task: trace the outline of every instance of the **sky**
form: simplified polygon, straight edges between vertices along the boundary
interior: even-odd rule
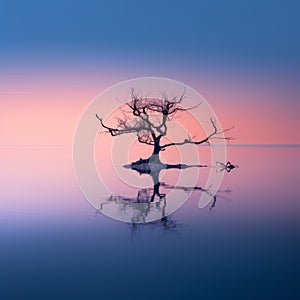
[[[300,5],[295,1],[111,1],[12,1],[2,0],[0,7],[0,145],[50,145],[71,146],[76,125],[83,110],[95,96],[105,89],[121,81],[139,77],[155,76],[171,78],[182,82],[197,90],[212,106],[225,128],[235,124],[233,135],[237,144],[300,144],[299,128],[299,91],[300,41],[298,31]]]
[[[218,199],[217,209],[211,214],[208,207],[204,210],[197,209],[200,193],[196,190],[187,203],[171,218],[182,232],[182,237],[151,229],[143,232],[134,240],[127,235],[131,228],[107,218],[94,218],[95,210],[85,199],[76,182],[71,153],[74,134],[77,123],[86,106],[102,91],[122,81],[140,77],[155,76],[173,79],[184,83],[199,92],[213,108],[224,128],[236,125],[231,135],[235,137],[234,144],[300,144],[299,104],[300,76],[299,0],[196,0],[192,1],[140,0],[25,0],[0,0],[0,9],[0,179],[0,231],[1,239],[0,256],[2,281],[10,292],[22,293],[24,299],[32,291],[55,297],[71,290],[72,295],[110,295],[113,290],[124,296],[135,278],[135,294],[177,296],[189,290],[211,296],[213,290],[223,296],[243,293],[253,299],[265,296],[287,298],[296,284],[294,273],[298,254],[295,247],[299,220],[297,207],[298,195],[297,166],[299,147],[260,147],[230,148],[227,159],[241,167],[224,178],[222,189],[233,191],[226,199]],[[113,180],[120,174],[125,176],[126,169],[109,160],[103,169],[101,162],[105,157],[100,150],[96,155],[99,170],[112,192],[127,196],[127,188]],[[166,280],[156,280],[149,290],[143,276],[136,276],[136,261],[145,275],[167,274]],[[112,288],[121,269],[129,271],[118,283],[119,289]],[[145,156],[133,151],[128,153],[129,161]],[[200,173],[199,184],[205,183],[209,169]],[[167,174],[160,179],[172,184],[174,175]],[[109,195],[106,190],[96,196],[100,199]],[[178,156],[174,148],[174,159],[167,162],[176,163]],[[201,148],[200,163],[206,159]],[[138,194],[131,188],[129,196]],[[188,183],[195,177],[185,176]],[[112,172],[117,168],[124,172]]]

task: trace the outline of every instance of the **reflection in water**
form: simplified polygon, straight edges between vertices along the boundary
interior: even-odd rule
[[[228,162],[225,164],[221,162],[217,162],[217,163],[219,166],[219,171],[224,171],[225,169],[227,173],[228,171],[228,173],[232,170],[239,167],[238,165],[234,165],[229,162]]]
[[[184,225],[175,220],[173,220],[171,216],[167,216],[163,218],[162,219],[146,223],[133,223],[129,224],[130,228],[131,236],[132,237],[138,234],[140,234],[145,230],[157,230],[163,233],[164,234],[171,234],[180,235],[180,230],[183,226]]]
[[[170,185],[159,181],[160,172],[163,170],[208,167],[207,165],[197,165],[175,164],[177,165],[164,164],[159,161],[152,162],[147,159],[144,160],[140,159],[140,160],[124,167],[137,171],[140,174],[148,174],[152,179],[153,183],[153,187],[140,189],[137,193],[136,197],[130,197],[122,195],[112,195],[105,201],[101,203],[96,213],[97,214],[103,210],[106,205],[110,205],[113,203],[117,206],[121,214],[126,214],[127,211],[135,211],[132,215],[131,221],[133,224],[138,223],[146,223],[148,219],[149,214],[154,212],[159,215],[160,222],[150,222],[150,224],[159,224],[166,229],[174,228],[174,221],[171,222],[168,218],[166,209],[168,191],[173,190],[180,190],[187,193],[191,193],[194,191],[199,191],[205,193],[211,197],[211,202],[210,211],[216,207],[217,198],[228,199],[220,193],[230,193],[229,189],[226,190],[210,191],[210,189],[205,189],[199,186],[184,186]],[[216,171],[220,171],[221,172],[225,170],[228,172],[237,167],[228,162],[226,164],[220,163]]]
[[[198,299],[297,299],[293,292],[299,289],[297,263],[299,259],[298,243],[300,225],[298,163],[300,159],[300,146],[292,148],[282,147],[229,147],[228,161],[239,164],[240,168],[225,174],[223,189],[231,186],[235,193],[225,195],[236,204],[232,207],[217,196],[216,208],[211,214],[207,208],[201,211],[197,209],[199,191],[195,191],[183,208],[168,216],[168,221],[174,221],[165,230],[160,219],[154,224],[127,224],[106,218],[102,213],[96,218],[89,217],[95,210],[85,200],[74,183],[72,161],[68,159],[70,149],[1,149],[1,178],[2,182],[0,199],[1,273],[1,299],[30,299],[34,299],[41,295],[53,299],[58,295],[70,295],[70,299],[99,298],[112,299],[112,289],[116,300],[129,295],[145,295],[149,292],[149,299],[186,299],[189,292],[194,292]],[[163,274],[163,279],[155,281],[155,287],[149,288],[149,278],[157,278],[157,274]],[[117,194],[136,197],[138,192],[131,194],[125,188]],[[173,181],[160,178],[164,182],[175,185]],[[173,201],[172,195],[166,194],[168,200]],[[129,238],[134,226],[133,241]],[[162,185],[159,192],[167,192]],[[180,189],[177,194],[184,192]],[[176,172],[171,170],[165,173]]]

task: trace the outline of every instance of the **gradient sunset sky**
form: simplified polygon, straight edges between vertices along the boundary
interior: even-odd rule
[[[178,80],[197,90],[213,106],[224,128],[234,125],[235,144],[300,144],[299,107],[300,52],[299,29],[299,4],[295,1],[122,1],[16,1],[2,0],[0,8],[0,145],[42,145],[71,146],[76,124],[85,106],[101,91],[121,81],[138,77],[157,76]]]

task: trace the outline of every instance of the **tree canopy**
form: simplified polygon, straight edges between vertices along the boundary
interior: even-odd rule
[[[189,136],[183,140],[178,142],[173,142],[161,144],[161,138],[168,135],[168,122],[172,121],[178,113],[191,110],[197,107],[197,106],[185,108],[183,106],[184,94],[170,98],[163,92],[161,98],[156,98],[145,96],[133,89],[130,90],[131,100],[126,103],[126,109],[122,108],[122,117],[116,117],[117,124],[113,127],[106,125],[98,114],[96,114],[104,131],[114,136],[133,133],[137,134],[138,142],[153,146],[153,154],[159,154],[159,152],[164,150],[168,147],[175,146],[180,146],[186,144],[193,144],[197,145],[207,143],[214,139],[221,139],[229,140],[233,138],[229,137],[222,137],[221,134],[233,128],[230,128],[223,130],[218,130],[215,119],[211,116],[210,120],[212,127],[211,133],[201,139],[197,140],[193,137]]]

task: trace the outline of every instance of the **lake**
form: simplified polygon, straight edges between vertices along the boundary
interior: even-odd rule
[[[1,176],[0,205],[0,294],[2,299],[181,299],[299,299],[299,263],[300,195],[299,190],[300,146],[249,146],[228,146],[228,160],[240,167],[225,174],[221,189],[221,193],[212,209],[210,205],[202,209],[197,208],[201,191],[194,191],[186,202],[166,220],[134,225],[113,220],[97,212],[82,195],[77,184],[72,165],[72,149],[67,147],[0,147]]]

